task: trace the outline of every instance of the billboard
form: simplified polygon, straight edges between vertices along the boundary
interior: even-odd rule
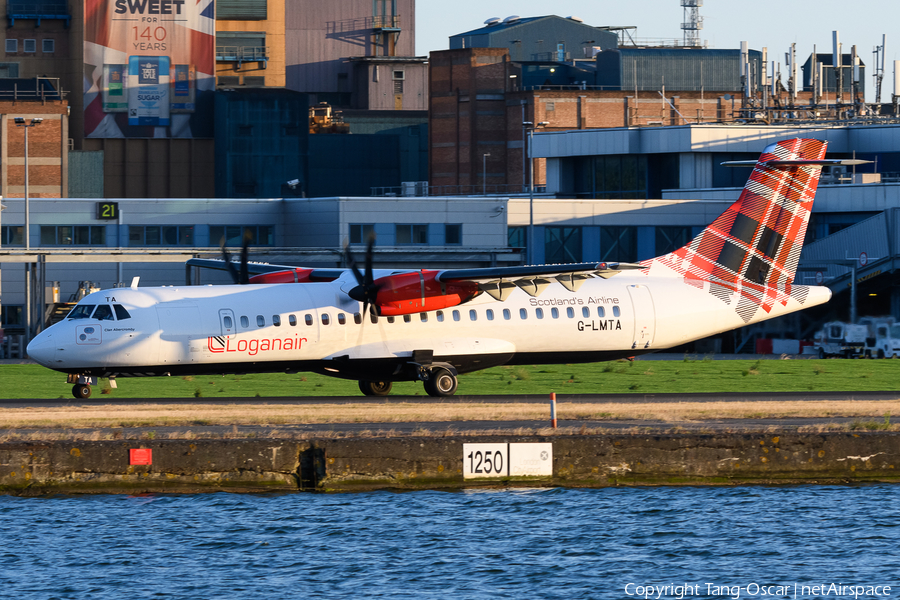
[[[215,25],[214,0],[85,0],[84,107],[85,137],[102,138],[140,137],[145,138],[185,137],[213,137],[213,97],[215,86]]]

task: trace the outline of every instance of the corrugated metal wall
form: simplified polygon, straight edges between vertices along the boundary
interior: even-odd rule
[[[104,178],[104,151],[69,151],[69,163],[68,198],[103,198],[104,188],[103,184]]]
[[[684,91],[735,91],[741,89],[740,66],[740,50],[674,49],[621,48],[617,50],[605,51],[597,55],[598,71],[598,85],[619,87],[624,90],[634,90],[636,83],[639,90],[660,90],[664,84],[666,89]],[[761,79],[761,55],[760,51],[750,50],[751,71],[758,83]]]

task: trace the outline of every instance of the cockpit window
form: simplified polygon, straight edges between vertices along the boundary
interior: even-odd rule
[[[114,320],[112,309],[109,305],[102,304],[98,305],[92,317],[97,320]]]
[[[119,321],[126,319],[131,318],[129,313],[123,306],[118,304],[114,304],[113,307],[115,311],[116,317]]]
[[[89,305],[86,304],[82,305],[77,305],[69,314],[67,318],[72,319],[85,319],[89,318],[91,314],[94,310],[96,305],[91,304]]]

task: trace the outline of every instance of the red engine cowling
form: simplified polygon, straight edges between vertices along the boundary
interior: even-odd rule
[[[249,283],[254,284],[302,283],[311,281],[310,276],[313,270],[309,268],[297,268],[293,269],[260,274],[249,278]]]
[[[418,313],[455,306],[470,300],[479,294],[478,284],[473,282],[452,282],[442,283],[434,280],[439,271],[424,271],[393,275],[380,278],[374,282],[379,288],[376,303],[381,316],[395,316]]]

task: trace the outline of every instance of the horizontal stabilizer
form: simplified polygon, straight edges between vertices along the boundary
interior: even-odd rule
[[[755,160],[735,161],[727,161],[719,164],[728,167],[754,167],[758,165],[765,167],[796,167],[809,166],[813,167],[818,166],[856,166],[866,164],[872,164],[873,161],[862,160],[858,159],[808,159],[806,160],[777,160],[759,161]]]

